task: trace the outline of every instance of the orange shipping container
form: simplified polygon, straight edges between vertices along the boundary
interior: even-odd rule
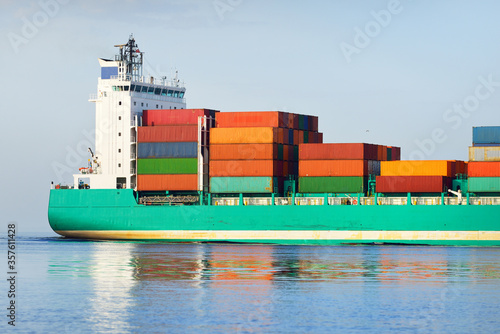
[[[283,161],[271,160],[210,160],[210,176],[214,177],[238,176],[236,177],[251,176],[265,176],[269,177],[274,176],[283,176]]]
[[[270,127],[247,127],[245,128],[214,128],[210,129],[210,144],[240,144],[245,143],[258,144],[279,143],[278,138],[278,128]]]
[[[443,176],[452,177],[452,166],[456,162],[448,160],[404,160],[400,161],[381,161],[381,176]]]
[[[481,161],[477,162],[468,162],[468,173],[469,177],[500,177],[500,162],[486,162]]]
[[[196,191],[197,189],[198,176],[195,174],[183,175],[185,174],[178,174],[174,175],[137,175],[137,187],[139,191]]]
[[[210,159],[213,160],[278,160],[278,144],[214,144],[210,146]]]
[[[299,177],[316,176],[365,176],[369,175],[368,164],[369,166],[369,160],[299,160]]]
[[[267,112],[221,112],[216,114],[216,127],[221,128],[248,127],[286,127],[289,125],[284,123],[284,117],[283,112],[275,111],[271,111]]]

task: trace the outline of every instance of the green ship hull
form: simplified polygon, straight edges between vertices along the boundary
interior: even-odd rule
[[[270,205],[226,206],[196,205],[142,205],[137,203],[133,190],[91,189],[87,190],[69,189],[53,189],[50,193],[48,216],[50,225],[55,232],[66,237],[92,239],[119,240],[152,240],[174,242],[227,242],[293,244],[371,244],[376,243],[469,246],[500,246],[500,205]]]

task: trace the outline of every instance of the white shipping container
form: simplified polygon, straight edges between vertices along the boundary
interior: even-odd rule
[[[500,161],[500,146],[491,146],[479,147],[473,146],[475,147],[469,147],[469,161]]]

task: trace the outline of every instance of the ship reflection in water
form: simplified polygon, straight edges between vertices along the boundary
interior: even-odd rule
[[[90,247],[87,259],[78,261],[78,266],[70,268],[54,259],[49,266],[49,276],[63,276],[69,273],[90,280],[85,296],[91,304],[82,321],[92,325],[92,330],[127,332],[160,330],[167,332],[308,332],[325,331],[329,328],[348,331],[388,330],[392,329],[433,331],[466,330],[482,332],[498,325],[495,305],[500,295],[500,250],[495,248],[479,248],[368,246],[325,247],[221,244],[177,244],[110,242],[86,243]]]

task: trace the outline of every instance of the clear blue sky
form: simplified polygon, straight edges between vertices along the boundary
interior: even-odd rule
[[[0,33],[3,42],[0,110],[3,122],[1,214],[3,222],[16,221],[21,232],[50,230],[46,217],[50,181],[71,181],[70,173],[86,163],[86,136],[94,127],[94,105],[87,101],[90,94],[95,93],[99,72],[98,57],[114,57],[114,44],[125,43],[132,32],[145,55],[148,72],[154,76],[170,75],[175,68],[187,85],[187,107],[204,107],[228,111],[280,110],[317,115],[325,142],[364,142],[401,146],[403,158],[448,159],[467,160],[473,126],[500,125],[500,19],[500,2],[491,0],[479,1],[395,1],[299,1],[227,0],[105,1],[55,0],[21,1],[2,1],[0,16]],[[54,165],[65,167],[56,172]]]

